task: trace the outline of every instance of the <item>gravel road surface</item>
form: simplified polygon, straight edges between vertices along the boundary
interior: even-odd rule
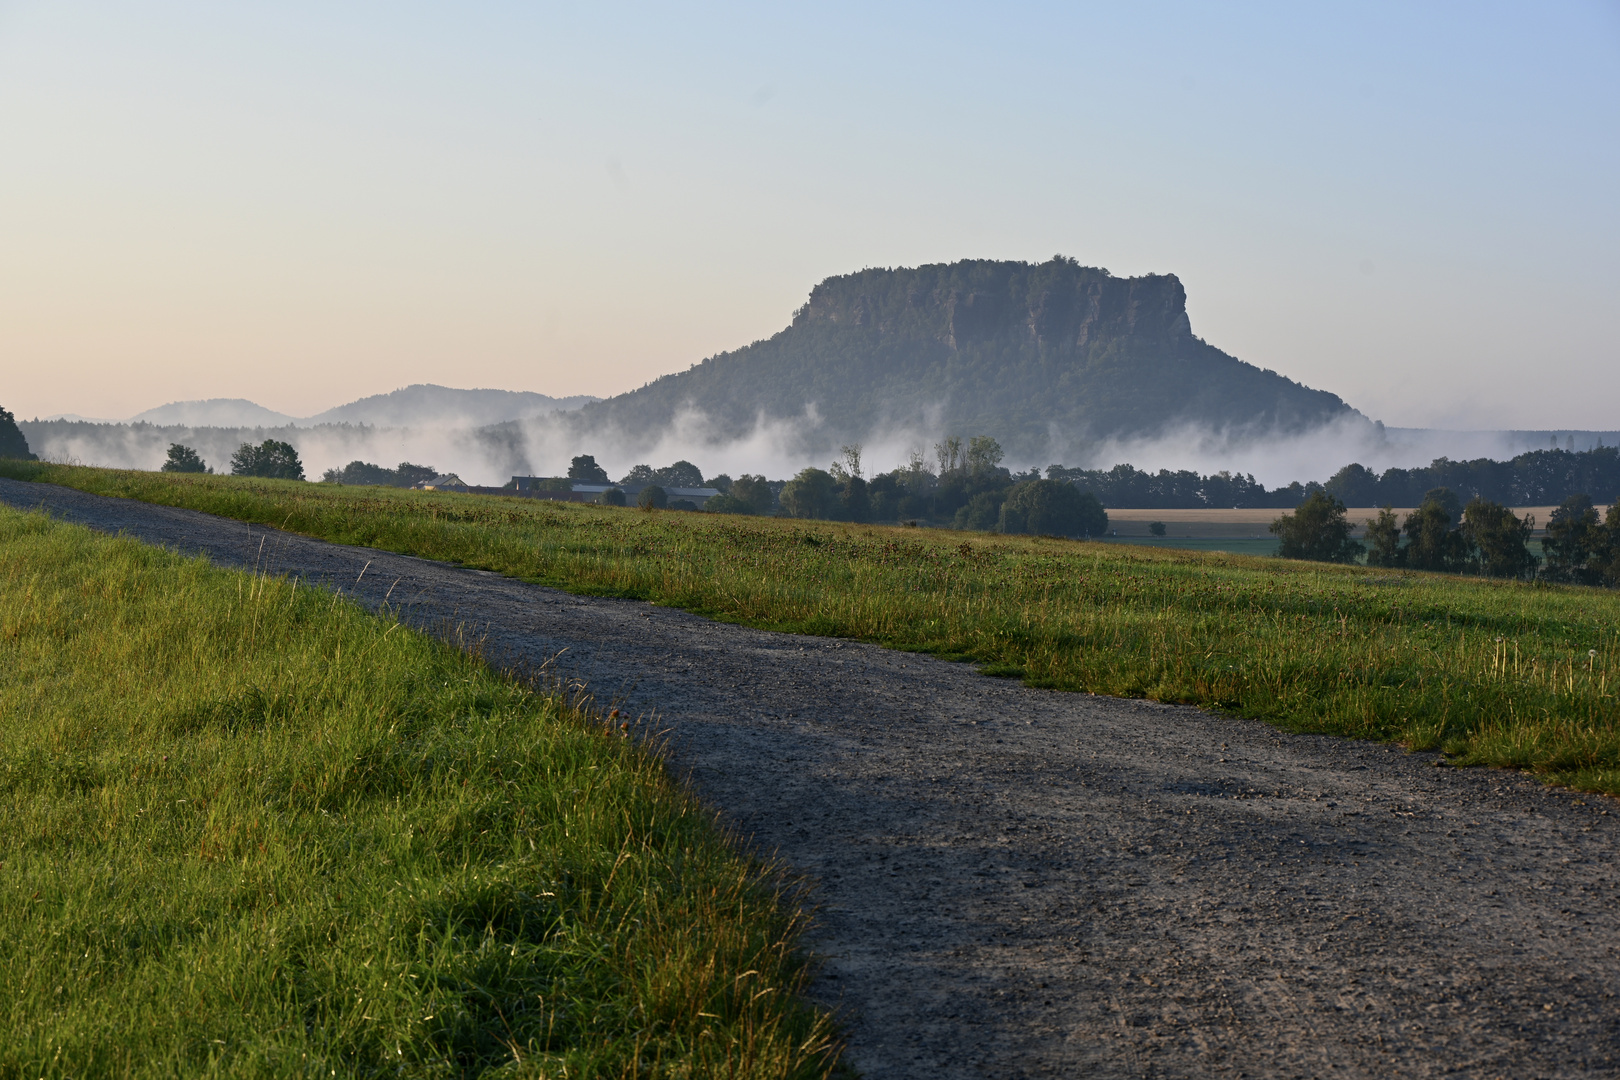
[[[487,634],[492,655],[548,660],[637,711],[656,710],[697,790],[748,836],[819,882],[820,917],[812,942],[826,962],[813,992],[845,1010],[851,1062],[867,1077],[1611,1077],[1620,1075],[1620,901],[1616,860],[1620,807],[1611,799],[1547,789],[1516,773],[1436,768],[1434,758],[1378,745],[1296,735],[1187,708],[1029,689],[958,665],[848,642],[755,631],[644,603],[578,597],[489,574],[367,549],[340,546],[196,513],[0,479],[0,501],[209,557],[223,566],[262,566],[329,585],[375,607],[385,596],[430,630],[454,620]]]

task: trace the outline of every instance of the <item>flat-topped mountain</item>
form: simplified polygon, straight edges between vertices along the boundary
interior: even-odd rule
[[[896,269],[871,269],[822,281],[785,329],[768,339],[714,357],[634,391],[584,406],[578,421],[591,426],[607,423],[627,432],[657,431],[685,410],[705,414],[718,438],[742,435],[760,420],[816,418],[807,425],[834,439],[914,426],[925,430],[992,434],[1011,450],[1037,454],[1054,443],[1151,433],[1189,423],[1238,432],[1294,432],[1358,414],[1333,393],[1315,390],[1232,357],[1192,334],[1182,283],[1172,274],[1123,279],[1060,256],[1046,263],[978,260]]]

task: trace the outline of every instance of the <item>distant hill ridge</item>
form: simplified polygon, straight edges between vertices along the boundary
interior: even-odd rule
[[[1316,390],[1234,358],[1192,334],[1182,282],[1167,273],[1125,279],[1061,256],[1044,263],[980,260],[893,269],[872,269],[829,278],[817,286],[787,328],[768,339],[708,359],[688,370],[581,408],[576,423],[594,428],[608,423],[628,433],[662,429],[683,412],[700,411],[720,438],[743,435],[759,420],[804,418],[811,409],[826,442],[908,424],[962,434],[991,433],[1013,452],[1039,458],[1057,442],[1143,435],[1190,423],[1235,431],[1296,433],[1336,419],[1365,419],[1333,393]]]
[[[477,428],[575,408],[597,399],[586,394],[559,398],[539,393],[493,389],[458,389],[429,384],[416,384],[387,393],[369,396],[302,419],[274,411],[242,398],[175,402],[144,411],[129,419],[132,424],[142,422],[162,426],[216,427],[282,427],[345,423],[390,427],[407,427],[427,424]]]

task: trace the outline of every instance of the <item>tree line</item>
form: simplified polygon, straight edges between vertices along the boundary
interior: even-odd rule
[[[1498,502],[1475,495],[1465,505],[1454,491],[1442,486],[1425,492],[1418,507],[1401,518],[1388,504],[1366,522],[1365,543],[1354,540],[1345,504],[1328,491],[1315,491],[1290,514],[1279,516],[1269,530],[1278,537],[1280,557],[1344,563],[1357,562],[1364,554],[1366,565],[1578,584],[1620,586],[1620,502],[1613,503],[1601,519],[1590,497],[1582,492],[1567,497],[1550,515],[1540,558],[1529,549],[1536,522],[1533,513],[1520,516]]]
[[[1148,472],[1124,463],[1108,469],[1084,469],[1053,465],[1046,470],[1048,478],[1066,481],[1095,494],[1104,505],[1117,508],[1168,509],[1222,508],[1293,509],[1316,492],[1326,491],[1347,506],[1418,506],[1429,491],[1444,487],[1465,500],[1480,498],[1506,505],[1551,505],[1574,493],[1588,492],[1605,499],[1620,493],[1620,448],[1599,446],[1585,451],[1551,449],[1528,451],[1504,462],[1483,458],[1463,462],[1438,457],[1428,466],[1409,469],[1394,467],[1379,473],[1359,464],[1346,465],[1325,483],[1297,481],[1269,490],[1251,475],[1224,471],[1206,476],[1190,470]]]
[[[1465,501],[1478,498],[1513,506],[1553,505],[1576,493],[1595,493],[1599,499],[1610,500],[1620,491],[1620,448],[1600,446],[1584,451],[1549,449],[1529,451],[1503,462],[1485,458],[1457,462],[1441,456],[1428,466],[1414,469],[1391,468],[1379,474],[1358,464],[1345,465],[1323,487],[1347,506],[1416,506],[1431,489],[1446,488]]]

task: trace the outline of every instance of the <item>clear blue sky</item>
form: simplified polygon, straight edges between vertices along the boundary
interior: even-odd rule
[[[1391,425],[1620,428],[1620,7],[1616,3],[835,5],[670,7],[429,4],[0,3],[0,403],[20,413],[124,416],[171,399],[240,395],[294,414],[417,381],[607,395],[778,330],[821,277],[861,268],[980,257],[1043,259],[1058,251],[1120,274],[1176,272],[1188,288],[1194,332],[1237,356],[1331,391]]]

